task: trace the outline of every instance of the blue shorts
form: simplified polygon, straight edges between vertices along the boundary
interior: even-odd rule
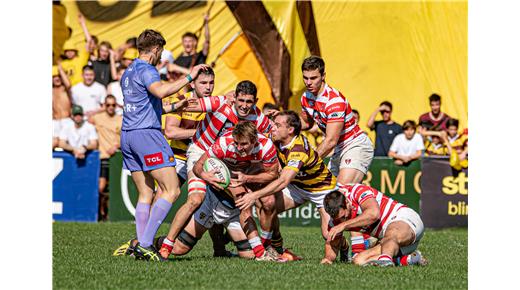
[[[169,166],[175,166],[176,163],[173,152],[171,148],[162,134],[161,130],[155,129],[136,129],[138,130],[125,131],[121,131],[121,149],[123,156],[123,168],[132,172],[135,171],[149,171]]]

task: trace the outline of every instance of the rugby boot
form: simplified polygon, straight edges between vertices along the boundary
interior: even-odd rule
[[[134,253],[136,260],[142,260],[160,262],[166,261],[168,259],[164,259],[160,254],[155,248],[153,245],[152,245],[148,247],[144,247],[142,246],[138,243],[135,248]]]

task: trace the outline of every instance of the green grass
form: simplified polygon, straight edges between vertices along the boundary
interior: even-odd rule
[[[281,264],[243,260],[238,258],[229,259],[212,258],[211,242],[207,234],[202,238],[192,252],[187,255],[165,263],[156,263],[137,261],[130,257],[115,257],[111,256],[114,249],[134,235],[135,225],[128,223],[106,223],[94,224],[72,223],[53,223],[53,289],[97,289],[101,288],[120,289],[164,289],[168,288],[187,289],[341,289],[355,288],[376,289],[464,289],[468,288],[467,244],[468,240],[467,229],[428,230],[422,240],[419,248],[431,263],[425,267],[363,268],[348,264],[337,263],[330,266],[319,265],[323,252],[323,241],[318,228],[290,227],[282,227],[285,244],[304,257],[303,261]],[[165,234],[168,228],[164,225],[159,229],[159,234]]]

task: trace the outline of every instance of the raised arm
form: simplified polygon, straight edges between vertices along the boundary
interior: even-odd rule
[[[376,118],[378,113],[381,111],[382,107],[383,106],[380,106],[370,115],[368,120],[367,123],[367,127],[372,130],[374,129],[375,118]]]
[[[203,45],[202,53],[206,56],[208,55],[210,46],[210,39],[209,22],[209,13],[205,15],[204,20],[205,41]]]
[[[109,51],[110,66],[111,76],[112,80],[116,80],[117,78],[117,72],[115,60],[115,53],[111,48]]]
[[[93,53],[90,50],[89,44],[92,40],[92,38],[90,34],[86,25],[86,22],[84,17],[83,14],[79,13],[78,14],[78,18],[79,22],[84,34],[86,42],[86,49],[89,53]]]
[[[175,93],[180,90],[195,78],[196,78],[198,74],[201,69],[205,69],[207,66],[202,64],[196,66],[192,68],[191,72],[184,78],[182,78],[172,83],[164,83],[157,81],[151,84],[147,89],[156,97],[162,99]]]
[[[71,84],[69,79],[62,66],[61,61],[62,60],[58,60],[57,63],[58,70],[64,86],[66,90],[68,95],[70,96],[70,92]]]

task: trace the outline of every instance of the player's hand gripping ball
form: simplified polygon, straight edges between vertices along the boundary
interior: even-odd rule
[[[231,175],[229,170],[225,164],[220,160],[212,157],[213,158],[209,158],[204,162],[203,169],[206,172],[208,172],[216,169],[215,176],[216,177],[224,181],[223,183],[219,183],[220,186],[225,189],[229,186],[230,182],[230,177]]]

